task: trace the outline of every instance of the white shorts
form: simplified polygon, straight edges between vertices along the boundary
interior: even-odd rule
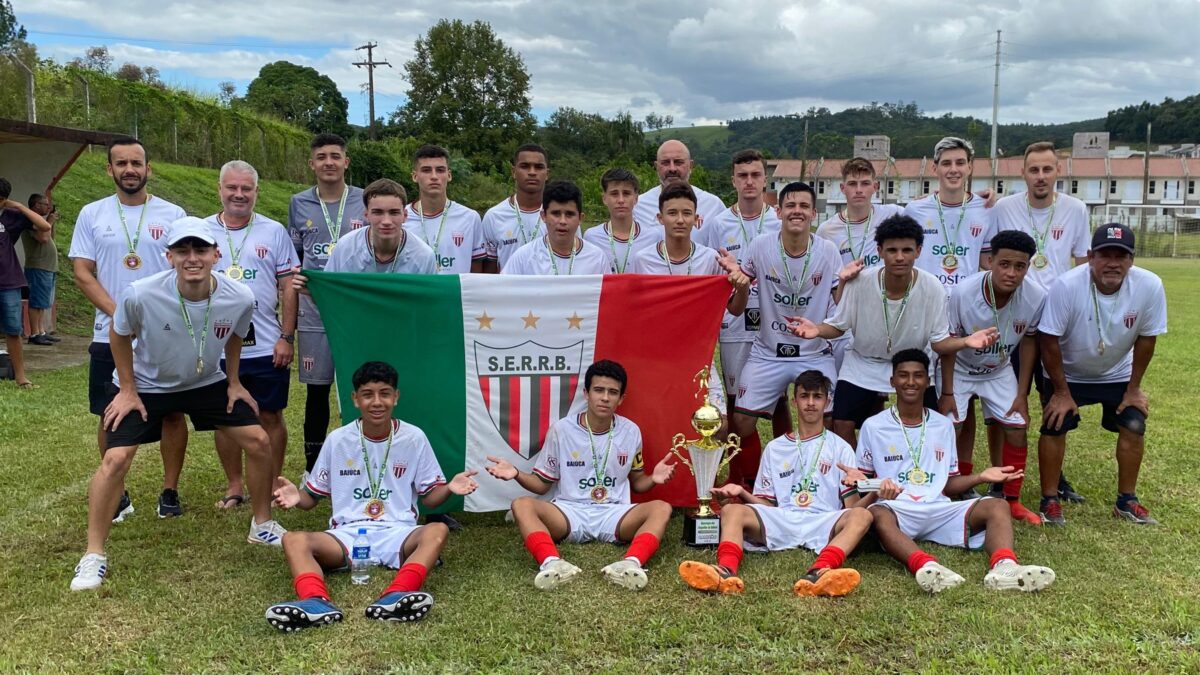
[[[830,381],[831,388],[825,412],[831,412],[833,403],[833,386],[836,382],[837,374],[833,357],[828,354],[819,354],[804,358],[783,360],[762,357],[751,353],[739,377],[739,394],[735,402],[735,410],[756,417],[768,418],[772,416],[777,398],[787,395],[788,386],[802,372],[814,369],[821,371]]]
[[[569,534],[566,540],[572,543],[584,543],[594,541],[609,543],[622,543],[617,534],[620,521],[636,504],[599,504],[559,500],[550,502],[561,511],[568,521]]]
[[[901,531],[915,541],[927,541],[947,546],[974,549],[982,548],[986,532],[982,530],[974,534],[970,533],[968,518],[972,509],[986,499],[994,499],[992,496],[978,499],[960,501],[930,502],[919,503],[908,500],[886,500],[877,502],[869,508],[883,507],[890,510],[896,517]]]
[[[403,561],[403,548],[405,541],[421,526],[399,523],[394,521],[386,522],[360,521],[325,531],[339,541],[344,550],[348,567],[353,543],[358,534],[359,527],[366,529],[366,535],[371,547],[370,561],[374,564],[398,570]]]
[[[334,367],[331,349],[326,333],[319,331],[298,331],[297,350],[295,361],[298,366],[299,381],[304,384],[328,385],[334,383]]]
[[[721,370],[725,386],[725,391],[728,396],[740,396],[738,385],[740,381],[739,376],[748,359],[753,342],[720,342],[720,352]]]
[[[985,420],[994,420],[1006,427],[1019,428],[1026,428],[1027,424],[1019,414],[1008,415],[1007,412],[1017,396],[1017,378],[1007,366],[1002,374],[986,378],[962,376],[956,371],[954,385],[954,396],[956,411],[953,420],[956,425],[965,420],[968,412],[970,397],[977,396],[980,400]]]
[[[817,512],[755,504],[750,504],[762,524],[764,545],[745,541],[742,548],[748,551],[777,551],[800,548],[818,552],[828,544],[833,527],[846,511]]]

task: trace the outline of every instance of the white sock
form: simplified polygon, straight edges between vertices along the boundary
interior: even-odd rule
[[[627,556],[624,560],[629,560],[634,562],[639,568],[643,566],[642,562],[636,557],[634,556]]]
[[[541,564],[539,570],[544,571],[551,562],[561,559],[557,556],[548,556]]]

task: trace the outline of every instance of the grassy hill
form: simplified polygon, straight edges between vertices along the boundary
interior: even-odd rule
[[[76,217],[83,206],[112,193],[115,185],[105,172],[105,154],[103,148],[95,148],[80,158],[55,188],[53,196],[61,217],[55,230],[55,239],[60,257],[60,274],[57,292],[59,331],[84,335],[89,333],[93,315],[92,306],[75,286],[71,262],[67,257]],[[151,158],[152,175],[149,182],[149,189],[152,194],[177,204],[189,214],[204,217],[219,211],[220,205],[217,193],[218,170],[156,162]],[[282,222],[286,217],[290,196],[305,186],[283,181],[261,180],[258,212]]]

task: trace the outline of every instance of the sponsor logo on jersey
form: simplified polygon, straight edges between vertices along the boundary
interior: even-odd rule
[[[547,466],[551,469],[557,469],[558,461],[556,457],[551,454],[547,459]]]
[[[779,472],[778,476],[781,479],[788,477],[794,474],[794,469],[788,469],[783,471]]]
[[[358,476],[362,475],[362,471],[359,469],[341,469],[338,473],[339,476]]]
[[[764,474],[761,478],[761,487],[764,489],[770,489],[772,485],[771,478],[770,480],[769,475]]]
[[[777,345],[776,351],[779,358],[789,358],[797,356],[799,353],[799,349],[798,345],[781,343]]]
[[[532,458],[542,446],[551,423],[566,416],[576,396],[582,370],[584,344],[582,340],[564,345],[547,345],[529,340],[512,345],[490,345],[474,341],[476,375],[480,393],[496,430],[514,452],[527,459]]]
[[[166,331],[171,331],[172,329],[169,323],[169,322],[164,325],[163,330]],[[99,325],[97,325],[97,328],[99,328]]]
[[[213,329],[215,337],[219,339],[224,339],[230,332],[232,328],[232,322],[228,320],[219,319],[214,322]]]
[[[1051,234],[1054,240],[1060,240],[1065,230],[1064,226],[1058,225],[1054,225],[1051,230]]]
[[[754,309],[745,309],[745,327],[746,331],[759,331],[761,326],[761,310],[756,308]]]
[[[256,245],[255,249],[257,256],[261,259],[265,259],[269,251],[268,247],[264,245]]]
[[[1019,336],[1025,334],[1028,323],[1024,320],[1014,320],[1012,325],[1015,333]]]
[[[407,464],[400,462],[398,462],[392,465],[392,473],[396,479],[402,478],[405,473],[407,469]]]
[[[465,240],[465,234],[460,231],[453,231],[452,234],[452,241],[456,247],[461,246]]]
[[[329,478],[329,474],[327,469],[321,469],[318,475],[318,482],[322,484],[328,484]]]
[[[1123,318],[1124,325],[1128,328],[1132,328],[1136,322],[1138,317],[1138,312],[1134,311],[1126,312]]]
[[[310,356],[303,356],[302,359],[302,368],[307,371],[312,371],[314,367],[315,363],[314,357]]]
[[[157,241],[162,237],[165,232],[164,226],[159,224],[152,224],[148,227],[148,231],[152,238]]]
[[[904,457],[898,454],[890,454],[884,456],[883,459],[886,462],[898,462],[903,461]]]
[[[586,462],[582,461],[574,460],[565,462],[567,467],[582,467],[586,466]]]

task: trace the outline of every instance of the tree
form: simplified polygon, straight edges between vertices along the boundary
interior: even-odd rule
[[[331,79],[312,68],[282,61],[262,66],[258,76],[248,86],[244,102],[253,109],[280,117],[285,120],[304,127],[314,133],[329,132],[347,136],[350,130],[348,122],[348,102]]]
[[[126,62],[115,73],[116,78],[130,82],[142,82],[144,78],[145,74],[142,68],[135,64]]]
[[[672,115],[660,115],[652,112],[645,116],[644,122],[647,129],[656,131],[673,126],[674,120]]]
[[[107,74],[112,67],[113,59],[106,46],[95,46],[87,49],[82,65],[86,68],[97,72]]]
[[[231,81],[222,81],[218,86],[218,102],[223,106],[227,107],[231,106],[236,96],[237,89],[235,84]]]
[[[26,29],[18,23],[9,0],[0,0],[0,53],[11,53],[18,42],[24,42],[27,36]]]
[[[490,165],[498,168],[504,159],[518,144],[532,140],[536,123],[530,112],[529,86],[530,80],[520,56],[496,37],[489,24],[479,21],[467,24],[459,20],[442,20],[414,43],[415,57],[404,65],[409,83],[408,101],[393,113],[392,120],[405,134],[444,145],[474,161],[479,166]]]

